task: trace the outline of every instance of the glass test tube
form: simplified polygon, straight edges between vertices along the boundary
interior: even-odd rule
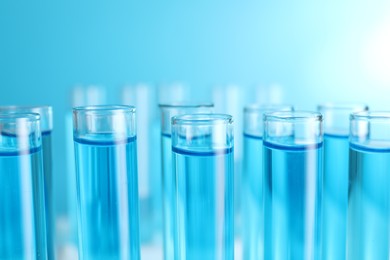
[[[164,104],[181,103],[186,102],[192,99],[191,90],[190,86],[186,83],[182,82],[169,82],[171,83],[167,83],[159,85],[158,90],[158,103],[160,104]]]
[[[350,144],[349,171],[348,208],[347,245],[347,259],[355,260],[364,259],[389,259],[390,255],[389,244],[390,246],[390,112],[361,112],[350,115],[350,134],[349,138]]]
[[[49,259],[55,259],[55,220],[53,199],[55,194],[53,192],[53,179],[54,177],[52,173],[52,139],[51,135],[53,127],[52,106],[2,106],[0,109],[0,113],[35,113],[40,115],[40,124],[42,143],[43,168],[43,172],[45,187],[45,203],[46,221],[47,243],[47,253]]]
[[[292,111],[293,107],[289,105],[273,105],[251,105],[244,108],[244,137],[242,189],[242,219],[243,259],[247,260],[264,259],[264,230],[263,182],[264,178],[263,173],[263,129],[263,117],[264,113],[276,111]]]
[[[177,215],[178,237],[177,250],[178,254],[175,259],[196,259],[225,260],[234,258],[234,220],[233,181],[234,177],[233,134],[232,116],[223,114],[194,114],[172,117],[172,146],[174,169],[176,180]]]
[[[161,170],[159,142],[159,136],[160,130],[158,114],[158,108],[156,107],[157,97],[155,88],[147,84],[140,84],[125,86],[122,90],[122,100],[124,105],[134,105],[137,109],[137,141],[138,172],[140,219],[140,231],[141,251],[142,249],[142,244],[154,244],[159,237],[161,242],[162,209],[161,192]]]
[[[242,248],[240,239],[242,231],[242,223],[241,219],[242,211],[241,200],[242,190],[242,174],[243,152],[243,138],[242,134],[243,122],[243,108],[247,98],[246,96],[247,92],[243,90],[242,86],[234,84],[229,84],[225,86],[215,86],[213,89],[213,100],[215,107],[215,112],[232,115],[235,120],[234,137],[235,146],[234,159],[234,198],[235,223],[236,253],[238,255],[242,255]]]
[[[78,200],[79,259],[139,259],[140,255],[139,248],[138,186],[137,175],[136,140],[135,108],[128,106],[88,106],[73,108],[74,135]]]
[[[323,115],[324,123],[324,169],[323,186],[322,237],[321,241],[322,249],[321,248],[322,259],[345,259],[346,247],[347,221],[348,193],[348,174],[349,152],[349,143],[348,139],[349,133],[349,115],[354,112],[367,111],[368,107],[364,104],[332,103],[327,103],[318,106],[318,111]]]
[[[40,125],[40,117],[38,114],[16,113],[11,114],[0,114],[0,259],[47,259],[47,253],[46,234],[44,181],[42,159],[42,145]]]
[[[66,163],[66,174],[61,174],[64,176],[58,176],[54,184],[56,188],[58,196],[55,200],[57,206],[56,213],[58,249],[57,255],[59,260],[78,260],[78,238],[77,215],[77,202],[76,179],[76,172],[73,135],[73,114],[71,109],[67,109],[65,120],[65,149],[67,162]],[[103,86],[95,85],[75,85],[71,91],[71,102],[70,107],[88,106],[103,105],[107,104],[107,90]]]
[[[264,241],[264,259],[319,259],[319,244],[321,208],[322,171],[322,144],[323,140],[322,125],[322,115],[314,112],[294,111],[296,112],[275,112],[264,115],[263,157],[264,165],[264,211],[265,217],[264,228],[265,232]]]
[[[163,206],[163,235],[164,259],[169,260],[174,259],[175,254],[174,249],[174,245],[176,237],[176,229],[177,225],[176,216],[175,182],[175,178],[172,166],[172,152],[171,129],[171,117],[182,114],[203,113],[211,113],[213,108],[213,104],[177,104],[161,104],[159,105],[161,113],[161,140],[162,184]]]

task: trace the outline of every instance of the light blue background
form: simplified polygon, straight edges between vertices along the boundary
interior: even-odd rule
[[[300,108],[313,109],[318,102],[333,100],[338,101],[348,100],[365,101],[373,108],[389,108],[386,90],[390,85],[390,80],[386,74],[388,62],[381,60],[381,52],[367,46],[382,46],[370,43],[370,38],[381,39],[383,28],[390,28],[387,18],[390,14],[390,2],[378,0],[366,1],[184,1],[32,1],[1,0],[0,5],[0,104],[48,104],[54,106],[55,118],[54,144],[55,156],[54,171],[59,174],[65,174],[64,123],[65,112],[70,109],[70,88],[76,84],[97,84],[109,87],[110,102],[118,101],[120,88],[126,83],[148,82],[156,84],[180,80],[199,90],[197,96],[209,97],[208,89],[217,84],[239,84],[243,91],[256,84],[278,84],[285,89],[284,100]]]

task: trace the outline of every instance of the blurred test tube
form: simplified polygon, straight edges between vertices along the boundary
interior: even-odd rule
[[[191,94],[190,87],[184,83],[180,82],[174,82],[172,83],[167,84],[163,84],[159,87],[158,96],[158,103],[161,104],[170,104],[180,102],[186,102],[191,101]]]
[[[137,140],[138,166],[138,178],[140,217],[140,238],[141,244],[151,244],[157,239],[160,233],[161,219],[161,177],[159,159],[160,161],[159,150],[155,148],[159,141],[159,126],[157,112],[157,97],[155,89],[147,84],[139,83],[141,84],[129,85],[122,88],[122,103],[126,105],[132,105],[136,107],[137,115],[137,131],[138,135]]]
[[[280,84],[276,83],[272,83],[274,84],[266,85],[257,85],[253,90],[251,97],[250,103],[261,104],[282,104],[285,102],[284,97],[284,93],[285,95],[283,88]]]
[[[222,86],[218,86],[213,89],[213,100],[215,107],[215,112],[229,114],[233,116],[235,126],[234,129],[234,167],[234,185],[235,221],[235,232],[236,238],[240,233],[241,213],[241,181],[243,141],[242,131],[243,127],[243,108],[246,101],[245,89],[237,85],[233,85]],[[236,243],[236,255],[241,251],[240,243]],[[236,240],[236,242],[240,240]]]

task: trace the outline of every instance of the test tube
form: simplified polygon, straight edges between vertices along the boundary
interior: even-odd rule
[[[349,166],[348,212],[347,235],[347,245],[346,254],[348,260],[373,259],[390,259],[390,253],[390,153],[390,112],[366,112],[353,113],[350,117],[350,128],[349,143],[350,147]]]
[[[263,159],[264,163],[264,211],[265,217],[264,228],[265,232],[264,241],[264,259],[319,259],[320,218],[321,214],[322,164],[322,145],[323,141],[322,124],[322,117],[320,113],[300,111],[291,112],[275,112],[264,115]]]
[[[186,83],[178,81],[174,82],[173,82],[162,84],[158,87],[158,103],[163,104],[169,104],[174,103],[185,102],[191,99],[191,91],[190,86]]]
[[[43,171],[45,190],[45,203],[46,221],[47,243],[47,253],[49,259],[55,259],[55,245],[54,241],[55,237],[55,219],[53,205],[54,207],[53,200],[54,195],[53,188],[53,179],[54,177],[52,171],[52,139],[51,135],[53,127],[52,106],[0,106],[0,113],[35,113],[40,115],[40,123],[43,163]]]
[[[318,106],[318,111],[323,115],[324,123],[324,169],[323,186],[322,237],[321,241],[322,249],[321,248],[322,259],[345,259],[346,247],[347,223],[348,193],[348,174],[349,152],[349,143],[348,139],[349,133],[349,117],[351,113],[363,111],[367,111],[368,107],[364,104],[340,103],[326,103]]]
[[[19,113],[5,114],[0,114],[0,259],[47,259],[47,250],[46,237],[44,180],[42,158],[42,145],[40,125],[40,116],[37,114]]]
[[[177,215],[178,237],[177,250],[178,254],[175,259],[186,260],[196,259],[219,260],[234,259],[234,204],[233,195],[234,186],[233,126],[232,116],[223,114],[194,114],[172,117],[172,146],[174,169],[176,180]]]
[[[143,244],[155,244],[157,237],[161,239],[162,210],[161,191],[161,176],[160,149],[158,149],[160,128],[159,123],[156,90],[148,84],[139,83],[135,85],[125,86],[122,90],[122,100],[125,105],[134,105],[137,109],[137,144],[138,166],[139,199],[140,215],[140,230],[141,252]]]
[[[242,188],[242,219],[243,259],[249,260],[264,259],[264,222],[263,189],[263,162],[262,158],[263,150],[263,114],[275,111],[293,111],[292,105],[270,105],[249,105],[244,108],[244,120],[243,165]]]
[[[65,135],[66,169],[62,170],[67,172],[62,176],[57,176],[54,186],[56,188],[58,196],[55,199],[56,207],[55,212],[56,210],[57,244],[57,254],[58,260],[79,260],[78,246],[77,207],[76,176],[73,134],[73,111],[69,108],[72,107],[102,105],[107,104],[107,90],[103,86],[95,85],[75,85],[71,91],[71,101],[65,117]]]
[[[282,104],[285,97],[285,88],[280,84],[276,82],[273,82],[275,83],[265,85],[263,84],[258,85],[251,89],[251,96],[252,100],[250,101],[260,104]]]
[[[106,106],[91,106],[77,107],[73,109],[74,137],[76,165],[76,174],[78,199],[79,259],[140,259],[139,246],[138,186],[137,179],[136,137],[135,108],[130,106]]]
[[[211,113],[214,105],[208,103],[202,104],[176,103],[178,104],[161,104],[159,105],[161,113],[161,140],[162,186],[163,208],[163,237],[164,259],[169,260],[174,259],[176,253],[174,250],[174,245],[176,238],[176,230],[177,225],[176,216],[175,180],[175,178],[172,166],[172,151],[171,128],[171,118],[177,115],[195,113]]]
[[[215,112],[220,113],[228,114],[232,115],[235,120],[234,137],[235,146],[234,159],[234,193],[235,227],[236,249],[235,253],[238,255],[242,255],[242,245],[241,241],[242,225],[241,217],[242,213],[241,199],[242,191],[242,185],[243,141],[242,131],[243,125],[243,108],[246,103],[246,96],[247,92],[243,90],[242,86],[234,84],[229,84],[225,86],[215,86],[213,89],[213,100],[215,107]]]

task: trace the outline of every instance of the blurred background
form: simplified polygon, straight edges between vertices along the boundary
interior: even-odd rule
[[[158,101],[170,101],[170,95],[177,95],[180,91],[160,91],[165,86],[185,86],[186,96],[194,100],[215,101],[217,109],[235,114],[237,132],[241,133],[242,120],[240,113],[244,104],[253,102],[270,103],[289,103],[300,109],[315,109],[317,104],[326,101],[357,101],[367,103],[372,110],[390,109],[388,94],[390,90],[390,0],[354,1],[296,1],[287,3],[280,1],[122,1],[111,2],[103,1],[32,1],[28,2],[1,0],[0,8],[0,105],[52,105],[54,110],[54,125],[53,138],[54,160],[53,167],[59,181],[67,181],[70,169],[67,152],[71,136],[69,117],[72,105],[88,103],[123,103],[142,104],[142,89],[137,102],[124,89],[129,86],[147,85],[156,94],[144,99],[156,110]],[[76,98],[77,88],[98,86],[98,93]]]

